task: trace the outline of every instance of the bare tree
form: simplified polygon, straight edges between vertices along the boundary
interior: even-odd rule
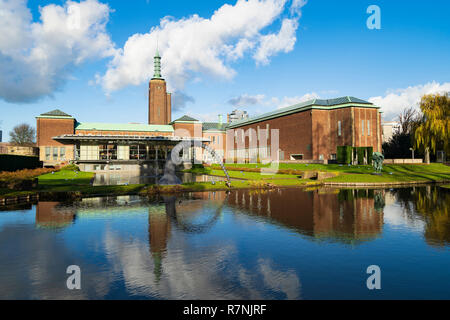
[[[419,119],[419,113],[412,107],[408,108],[405,108],[398,116],[398,121],[400,125],[400,134],[411,134],[415,125]]]
[[[10,142],[16,145],[23,146],[27,146],[31,145],[35,143],[35,136],[36,132],[34,128],[27,124],[23,123],[14,127],[12,131],[10,133]]]

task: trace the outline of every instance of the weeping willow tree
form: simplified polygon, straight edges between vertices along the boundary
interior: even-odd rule
[[[416,147],[425,153],[425,161],[428,165],[430,162],[430,151],[435,153],[439,147],[448,154],[450,154],[450,147],[449,143],[450,137],[450,98],[448,93],[443,95],[437,94],[424,95],[421,100],[420,107],[422,114],[422,118],[417,125],[414,131],[414,135]]]

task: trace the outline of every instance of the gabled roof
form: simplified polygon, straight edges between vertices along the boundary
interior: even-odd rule
[[[209,131],[207,130],[216,131],[225,131],[228,124],[221,123],[223,124],[212,122],[207,122],[203,123],[203,131]]]
[[[173,126],[169,125],[159,125],[137,124],[123,124],[101,123],[77,123],[75,128],[76,130],[105,131],[117,131],[140,132],[174,132]]]
[[[56,109],[49,112],[44,113],[38,116],[38,118],[65,118],[72,119],[74,118],[70,115],[58,109]]]
[[[227,128],[234,128],[249,124],[283,116],[312,109],[332,109],[343,108],[353,106],[367,108],[375,108],[379,109],[379,107],[367,101],[353,97],[348,96],[344,97],[332,99],[315,99],[304,102],[291,106],[279,109],[254,117],[230,123]]]
[[[200,121],[187,115],[184,115],[184,116],[178,119],[173,121],[174,122],[196,122]]]

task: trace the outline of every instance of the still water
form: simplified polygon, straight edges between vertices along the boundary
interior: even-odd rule
[[[131,173],[117,172],[104,172],[100,173],[96,173],[93,180],[93,186],[118,185],[122,185],[145,184],[149,185],[152,184],[157,184],[162,177],[162,175],[155,176],[150,174],[148,175],[136,175],[136,173],[130,172]],[[195,174],[191,173],[177,172],[176,175],[183,183],[204,182],[221,181],[225,181],[225,177],[219,177],[207,175]]]
[[[130,196],[86,199],[75,203],[40,202],[35,205],[1,209],[0,214],[0,299],[394,299],[426,299],[431,298],[450,299],[450,190],[434,186],[425,187],[384,190],[282,189],[262,192],[244,191],[195,193],[183,196],[148,199]],[[77,264],[81,270],[81,291],[71,291],[66,288],[66,268]],[[367,289],[367,268],[370,264],[381,267],[381,290],[371,291]]]

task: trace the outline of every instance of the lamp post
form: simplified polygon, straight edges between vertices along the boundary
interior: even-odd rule
[[[410,148],[410,149],[412,152],[412,158],[414,161],[414,148]]]

